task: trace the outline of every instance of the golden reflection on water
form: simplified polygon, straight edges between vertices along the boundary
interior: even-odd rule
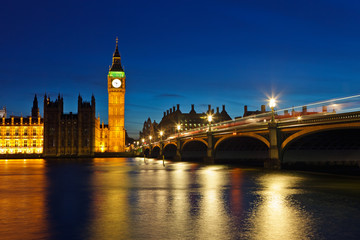
[[[89,229],[91,230],[90,239],[103,239],[105,235],[109,239],[128,239],[130,227],[128,223],[129,214],[127,209],[129,209],[127,200],[128,194],[126,187],[128,184],[128,180],[126,172],[112,169],[114,164],[114,162],[109,159],[98,158],[94,160],[94,167],[96,170],[93,175],[92,182],[94,191],[93,194],[93,200],[91,210],[93,213]],[[117,165],[125,165],[126,159],[117,159]],[[111,163],[111,166],[110,166],[106,163]]]
[[[230,179],[231,181],[230,203],[231,211],[235,216],[239,216],[242,212],[243,211],[242,206],[242,199],[243,201],[242,194],[242,181],[243,177],[242,170],[238,168],[236,168],[231,171]]]
[[[227,184],[228,176],[224,175],[224,172],[220,171],[224,168],[223,167],[217,166],[207,166],[203,168],[200,174],[200,182],[202,186],[201,193],[203,197],[201,205],[201,213],[199,219],[199,230],[197,238],[200,239],[205,239],[209,238],[209,232],[211,232],[211,238],[216,239],[227,239],[230,232],[228,219],[225,212],[225,206],[222,195],[223,186]]]
[[[174,222],[178,224],[179,231],[184,232],[188,229],[188,224],[191,220],[190,219],[190,215],[189,208],[190,210],[189,193],[190,177],[191,177],[190,173],[186,171],[188,165],[183,163],[177,163],[172,165],[174,167],[174,171],[168,172],[169,184],[170,182],[169,188],[172,190],[168,193],[172,195],[171,201],[171,205],[168,205],[168,209],[173,213],[171,214],[174,218]]]
[[[312,219],[309,214],[302,210],[302,206],[294,200],[292,196],[296,194],[301,194],[302,192],[296,188],[303,179],[299,177],[289,176],[277,174],[273,174],[269,175],[265,175],[260,178],[260,185],[263,190],[257,192],[260,200],[256,203],[250,216],[251,229],[250,230],[252,239],[312,239],[311,229]]]
[[[18,160],[13,159],[9,160],[0,160],[0,236],[2,240],[7,239],[38,239],[40,235],[43,239],[47,237],[48,229],[46,210],[46,189],[45,164],[43,159],[24,159]]]

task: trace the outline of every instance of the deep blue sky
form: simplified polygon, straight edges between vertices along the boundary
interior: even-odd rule
[[[29,116],[34,94],[38,94],[42,114],[42,102],[45,91],[54,99],[59,92],[64,96],[65,112],[77,112],[77,97],[80,92],[84,100],[90,100],[91,94],[95,94],[97,111],[103,121],[107,124],[107,75],[115,45],[115,37],[119,36],[119,49],[127,77],[126,108],[126,128],[131,136],[137,136],[145,119],[150,118],[159,122],[165,110],[179,103],[183,112],[188,112],[192,103],[198,112],[206,111],[207,104],[217,107],[225,104],[231,117],[242,115],[244,105],[248,105],[250,110],[255,110],[265,103],[268,95],[279,94],[279,107],[288,107],[338,97],[360,94],[360,1],[305,0],[299,1],[240,0],[140,1],[88,1],[3,1],[0,10],[1,35],[0,40],[0,80],[1,84],[0,107],[6,105],[9,114]]]

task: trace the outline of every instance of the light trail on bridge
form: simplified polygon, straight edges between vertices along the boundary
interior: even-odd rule
[[[309,120],[331,115],[343,113],[348,113],[360,111],[360,100],[360,95],[354,95],[352,96],[344,97],[327,100],[294,107],[280,109],[275,111],[275,121],[278,123],[289,123],[293,122],[295,123],[307,120]],[[271,119],[271,111],[268,112],[235,119],[211,124],[211,131],[218,134],[228,134],[237,129],[256,127],[258,128],[262,126],[266,127]],[[196,128],[178,133],[170,136],[163,141],[167,141],[178,138],[189,138],[206,134],[209,130],[209,126],[205,126]]]

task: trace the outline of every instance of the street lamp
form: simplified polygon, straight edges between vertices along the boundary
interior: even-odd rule
[[[211,132],[211,123],[213,119],[212,120],[212,116],[210,113],[207,117],[207,118],[209,125],[209,132]]]
[[[270,100],[269,98],[269,107],[271,108],[272,112],[271,122],[274,122],[275,120],[275,115],[274,117],[275,112],[274,114],[274,109],[276,105],[276,100],[275,98],[271,98]]]
[[[164,133],[165,132],[161,131],[159,132],[160,136],[160,143],[162,141],[162,137]]]
[[[152,137],[150,134],[149,138],[149,142],[151,145],[151,141]]]
[[[180,132],[181,126],[180,124],[177,124],[178,136],[179,137],[180,136]]]
[[[141,140],[143,145],[144,145],[145,139],[143,137],[142,140]]]

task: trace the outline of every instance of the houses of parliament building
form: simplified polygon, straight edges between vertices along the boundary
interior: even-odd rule
[[[35,95],[31,112],[31,116],[26,117],[18,116],[13,116],[7,117],[5,108],[0,111],[0,155],[25,154],[37,155],[45,157],[76,156],[92,156],[96,153],[101,152],[124,152],[126,135],[124,123],[126,78],[125,73],[121,64],[121,58],[118,49],[118,42],[116,39],[116,46],[111,65],[107,78],[108,100],[108,125],[100,124],[100,118],[95,117],[95,97],[91,96],[91,102],[84,101],[79,94],[78,101],[78,111],[76,114],[63,112],[63,97],[59,95],[56,99],[52,100],[45,93],[44,100],[44,115],[42,119],[39,112],[37,96]]]

